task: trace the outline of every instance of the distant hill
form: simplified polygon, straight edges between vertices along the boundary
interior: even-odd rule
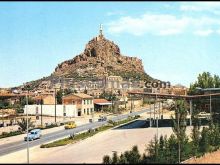
[[[131,57],[125,56],[121,54],[119,46],[114,43],[114,42],[109,40],[105,38],[102,32],[101,28],[99,35],[95,37],[87,43],[84,50],[81,54],[77,55],[72,59],[63,62],[58,65],[55,70],[50,76],[34,81],[28,83],[33,87],[37,87],[40,82],[44,80],[49,80],[63,78],[73,78],[77,81],[84,80],[84,79],[95,80],[101,77],[113,75],[117,76],[121,76],[125,80],[146,80],[150,81],[154,79],[146,73],[145,73],[143,65],[142,60],[135,57]]]

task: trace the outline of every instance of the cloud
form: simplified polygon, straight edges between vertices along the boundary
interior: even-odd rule
[[[214,32],[213,30],[209,29],[207,30],[198,30],[193,33],[200,36],[208,36]]]
[[[216,31],[219,35],[220,33],[220,29]]]
[[[187,3],[189,2],[183,2],[180,6],[180,10],[183,11],[193,11],[197,12],[206,11],[211,12],[215,14],[220,14],[220,2],[193,2]]]
[[[213,32],[212,29],[220,26],[220,19],[217,19],[205,16],[196,18],[183,16],[178,17],[174,15],[168,14],[147,14],[149,13],[138,16],[140,17],[123,16],[116,20],[110,22],[105,25],[107,25],[107,29],[110,33],[114,34],[127,33],[132,34],[138,36],[145,34],[151,34],[160,36],[173,35],[181,34],[185,32],[192,32],[195,34],[200,36],[209,35]],[[201,29],[208,29],[208,31],[201,31]]]
[[[182,32],[187,25],[188,24],[188,20],[184,18],[180,19],[179,19],[172,15],[164,15],[144,14],[138,18],[134,18],[129,16],[119,18],[118,20],[110,22],[108,25],[108,30],[112,33],[118,33],[125,32],[133,34],[138,36],[147,33],[152,33],[158,35],[164,35],[177,34]]]

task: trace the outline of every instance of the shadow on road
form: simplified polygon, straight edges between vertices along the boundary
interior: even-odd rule
[[[137,120],[135,121],[134,121],[130,123],[126,124],[122,126],[120,126],[116,128],[114,128],[115,130],[124,129],[138,129],[145,128],[149,127],[146,121],[147,120]]]

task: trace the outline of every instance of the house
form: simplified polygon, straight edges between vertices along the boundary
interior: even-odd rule
[[[94,98],[99,98],[99,97],[103,92],[104,91],[97,89],[93,89],[95,90],[89,90],[88,93],[90,95],[96,97]]]
[[[67,95],[62,98],[62,102],[64,105],[68,105],[73,104],[71,105],[76,105],[77,110],[78,112],[78,116],[90,115],[91,114],[95,111],[94,110],[93,97],[89,95],[82,93],[74,93],[76,94],[71,94]]]
[[[105,109],[111,108],[109,107],[113,104],[111,102],[105,99],[94,99],[94,107],[95,111],[102,111]]]
[[[42,100],[42,104],[47,105],[54,105],[55,104],[55,100],[54,96],[50,95],[41,95],[33,97],[33,101],[34,100],[36,104],[41,104],[41,100]]]

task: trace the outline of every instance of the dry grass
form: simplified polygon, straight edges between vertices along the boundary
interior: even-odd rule
[[[209,164],[213,163],[218,164],[220,163],[220,150],[210,153],[208,153],[203,156],[199,158],[191,158],[191,159],[184,162],[184,163],[189,164],[187,163],[192,164],[198,164],[205,163],[203,164],[207,163],[211,163]]]

